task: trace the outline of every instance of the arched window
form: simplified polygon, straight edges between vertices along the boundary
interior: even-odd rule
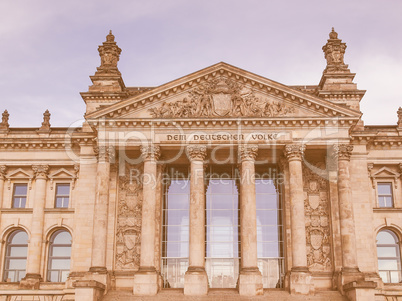
[[[67,278],[70,271],[71,245],[71,241],[72,239],[70,233],[64,230],[57,231],[51,236],[49,248],[49,258],[48,265],[47,280],[51,282],[65,282]]]
[[[6,248],[6,254],[3,279],[7,282],[18,282],[25,276],[26,272],[27,253],[28,245],[28,236],[26,232],[22,230],[18,230],[13,232],[12,232],[7,241]]]
[[[383,230],[378,233],[376,240],[377,242],[377,251],[379,273],[384,283],[398,283],[402,280],[401,275],[400,251],[398,238],[395,233],[389,230]]]

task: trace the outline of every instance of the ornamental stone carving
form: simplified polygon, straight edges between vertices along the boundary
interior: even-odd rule
[[[303,167],[303,175],[305,199],[305,205],[306,236],[307,256],[307,262],[310,270],[325,271],[331,270],[332,264],[330,237],[329,210],[328,193],[328,184],[326,179],[325,179],[305,165]]]
[[[137,165],[126,165],[126,175],[119,177],[118,190],[118,203],[117,216],[116,239],[115,266],[117,270],[138,270],[140,263],[141,231],[141,224],[142,200],[143,196],[142,191],[141,176],[143,173],[142,164]]]
[[[190,161],[204,161],[206,157],[207,153],[207,149],[205,145],[188,145],[186,148],[186,154]]]
[[[106,38],[106,40],[102,45],[98,47],[99,54],[101,58],[101,65],[98,69],[97,73],[119,73],[117,69],[117,65],[122,50],[118,47],[115,41],[115,38],[111,30]]]
[[[49,165],[34,165],[33,164],[32,169],[34,172],[36,178],[45,179],[47,178],[47,176],[49,169]]]
[[[240,145],[239,148],[239,156],[241,161],[249,160],[254,161],[258,153],[258,146],[256,145]]]
[[[171,102],[165,102],[159,107],[148,109],[152,116],[156,118],[180,118],[203,117],[271,117],[284,116],[294,112],[294,108],[278,101],[258,98],[252,89],[246,87],[240,83],[230,79],[218,78],[209,81],[198,86],[189,92],[188,96],[179,101]]]
[[[113,163],[115,158],[115,150],[114,146],[110,146],[100,145],[102,146],[98,146],[95,148],[95,152],[98,157],[98,160],[101,162],[109,162]]]
[[[397,112],[398,118],[398,123],[397,121],[398,128],[402,128],[402,107],[399,107],[399,108]]]
[[[353,150],[353,146],[352,145],[344,144],[337,144],[333,146],[333,153],[334,159],[343,160],[350,160],[351,155]]]
[[[0,180],[4,180],[6,175],[7,170],[7,166],[3,165],[0,165]]]
[[[147,160],[153,160],[157,161],[159,159],[160,155],[160,147],[157,145],[150,144],[148,145],[143,145],[140,147],[141,155],[144,161]]]
[[[349,71],[347,66],[344,62],[344,56],[346,48],[346,43],[342,43],[342,39],[338,39],[338,34],[334,31],[334,27],[329,35],[330,39],[329,38],[327,44],[323,46],[322,50],[324,51],[325,57],[327,61],[327,66],[323,73],[332,72],[336,72]]]
[[[50,117],[51,115],[49,111],[50,110],[46,110],[43,114],[43,121],[41,126],[39,130],[41,132],[46,132],[50,131],[51,124],[50,123]]]
[[[5,110],[2,114],[2,120],[0,124],[0,130],[5,130],[6,132],[9,128],[9,114],[7,110]]]
[[[305,147],[305,145],[301,144],[289,144],[285,146],[285,150],[284,153],[288,161],[295,160],[301,160],[304,155]]]

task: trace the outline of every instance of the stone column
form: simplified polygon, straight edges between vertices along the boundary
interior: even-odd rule
[[[241,266],[239,278],[239,294],[251,296],[262,295],[263,293],[262,275],[258,268],[257,259],[257,227],[256,204],[255,175],[255,168],[254,164],[258,150],[258,146],[252,145],[254,146],[241,145],[238,150],[241,163],[240,200],[240,216],[241,250]]]
[[[141,243],[140,266],[138,271],[134,276],[134,282],[133,293],[136,295],[154,295],[158,292],[159,286],[159,278],[155,266],[155,242],[156,224],[155,220],[156,216],[156,201],[157,171],[157,161],[160,154],[160,150],[159,146],[153,145],[145,145],[141,147],[141,151],[144,162],[143,183],[142,217],[141,232]]]
[[[106,274],[107,269],[106,266],[106,257],[108,214],[109,193],[110,161],[110,156],[114,155],[114,149],[104,146],[100,146],[99,149],[96,180],[94,219],[94,228],[95,234],[92,241],[92,255],[90,271],[95,273]]]
[[[3,202],[4,186],[5,177],[7,168],[5,165],[1,165],[0,168],[0,207],[3,208],[4,206]]]
[[[351,188],[349,167],[351,154],[353,149],[353,145],[340,144],[342,145],[334,145],[334,156],[338,161],[338,191],[339,207],[340,227],[342,246],[342,272],[351,273],[360,273],[357,265],[356,244],[354,220],[353,213]]]
[[[202,145],[189,145],[186,149],[187,155],[191,163],[190,180],[190,222],[189,253],[189,266],[185,275],[184,292],[185,295],[206,295],[208,292],[208,278],[205,269],[205,195],[204,172],[204,166],[203,162],[206,156],[206,146]]]
[[[49,168],[49,165],[33,165],[32,168],[35,174],[35,188],[33,208],[30,240],[29,238],[28,254],[26,272],[26,276],[20,281],[20,288],[25,289],[39,289],[40,280],[42,282],[41,269],[42,248],[43,240],[44,214],[46,191],[47,176]]]
[[[292,266],[290,274],[290,287],[291,293],[309,294],[311,291],[311,277],[307,265],[305,220],[304,203],[303,181],[302,174],[302,159],[304,152],[306,146],[298,144],[286,145],[285,153],[289,166],[289,179],[290,205],[291,227],[292,257]]]

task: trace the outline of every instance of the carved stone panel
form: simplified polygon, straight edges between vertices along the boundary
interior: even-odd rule
[[[309,269],[313,271],[330,271],[332,267],[332,255],[330,241],[329,206],[328,195],[328,182],[318,174],[307,166],[303,166],[303,174],[305,201],[306,240],[307,252],[307,261]]]
[[[126,167],[126,173],[124,176],[120,176],[118,182],[118,203],[117,218],[116,237],[115,268],[118,270],[138,270],[140,262],[141,230],[142,195],[141,175],[143,174],[142,165],[130,165]]]
[[[202,117],[270,117],[287,116],[295,111],[294,107],[279,101],[262,97],[258,97],[253,89],[246,86],[239,82],[221,77],[223,78],[217,78],[201,84],[190,91],[188,96],[176,101],[170,102],[165,102],[160,106],[149,109],[149,111],[154,118],[179,118]]]

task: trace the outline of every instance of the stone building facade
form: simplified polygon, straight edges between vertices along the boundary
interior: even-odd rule
[[[224,63],[219,63],[157,87],[126,87],[117,66],[121,51],[111,32],[99,49],[101,64],[91,79],[93,84],[81,94],[86,106],[85,121],[65,129],[50,126],[50,113],[46,110],[41,128],[10,128],[8,111],[3,113],[0,125],[0,300],[94,300],[235,299],[250,297],[267,300],[402,300],[401,251],[402,227],[402,108],[398,110],[398,124],[386,126],[365,126],[359,104],[365,93],[353,81],[355,75],[344,62],[345,45],[333,29],[323,49],[327,65],[317,86],[288,86]]]

